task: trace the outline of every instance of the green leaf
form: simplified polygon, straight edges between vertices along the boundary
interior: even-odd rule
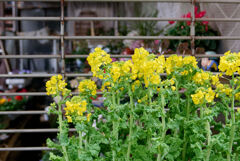
[[[49,159],[52,161],[64,161],[63,157],[58,156],[54,154],[51,152],[50,151],[50,155]]]

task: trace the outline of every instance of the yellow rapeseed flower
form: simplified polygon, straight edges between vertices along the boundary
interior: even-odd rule
[[[92,114],[90,113],[88,113],[87,116],[87,122],[89,122]]]
[[[132,91],[135,91],[136,87],[139,87],[141,83],[139,80],[138,80],[134,81],[134,83],[132,85]]]
[[[182,67],[183,63],[183,59],[182,56],[172,55],[166,59],[166,70],[167,74],[171,74],[175,69],[175,68]]]
[[[66,84],[65,80],[62,80],[62,76],[60,75],[56,75],[58,76],[52,76],[50,80],[46,82],[46,87],[47,95],[54,95],[60,93],[58,92],[62,92],[62,95],[65,95],[68,90],[69,89],[64,88],[67,86],[67,82]]]
[[[230,84],[224,84],[218,83],[216,86],[216,90],[220,93],[224,93],[228,96],[232,96],[232,90],[229,85]]]
[[[218,67],[221,72],[225,72],[227,74],[225,75],[231,76],[235,73],[233,72],[238,72],[240,75],[240,52],[238,53],[231,53],[231,51],[226,52],[220,59],[220,62],[219,67]]]
[[[208,88],[208,90],[206,92],[205,96],[205,100],[209,103],[213,102],[215,96],[215,92],[210,88]]]
[[[131,60],[127,60],[129,61],[125,61],[122,66],[122,72],[125,74],[129,74],[133,65]]]
[[[192,65],[192,67],[197,68],[197,62],[195,57],[191,56],[187,56],[183,58],[183,64],[186,65]]]
[[[66,102],[66,107],[63,109],[67,112],[65,114],[67,118],[68,122],[72,122],[72,117],[84,116],[83,115],[83,113],[86,112],[87,108],[87,104],[86,100],[84,100],[79,96],[74,96],[71,100]]]
[[[121,74],[121,67],[119,63],[117,62],[113,62],[112,65],[110,72],[111,76],[112,77],[114,82],[115,82],[120,78]]]
[[[193,81],[198,84],[203,85],[205,83],[207,83],[205,82],[210,80],[210,73],[206,72],[202,70],[200,71],[202,72],[197,72],[193,77]]]
[[[176,89],[176,87],[175,86],[171,86],[171,88],[174,92]]]
[[[203,91],[199,90],[196,94],[192,94],[191,96],[194,103],[194,104],[199,105],[197,104],[202,104],[203,103],[204,93]]]
[[[132,60],[134,64],[139,65],[140,65],[148,59],[149,53],[148,51],[143,48],[136,48],[134,51],[134,55],[132,56]]]
[[[194,68],[197,68],[197,62],[195,57],[191,56],[187,56],[183,58],[182,56],[172,55],[166,59],[166,70],[167,74],[170,74],[175,70],[182,67],[190,66]],[[190,74],[188,73],[193,71],[189,70],[189,71],[186,70],[182,72],[181,71],[181,75],[185,75]]]
[[[219,82],[219,76],[218,75],[214,75],[211,77],[212,83],[213,85],[217,85]]]
[[[205,102],[209,103],[213,102],[213,101],[215,97],[215,93],[212,89],[212,88],[205,89],[203,88],[199,88],[196,90],[196,94],[192,94],[191,96],[194,103],[195,104],[197,105],[202,104]]]
[[[100,48],[95,48],[94,52],[89,54],[88,58],[87,59],[88,62],[91,67],[91,71],[93,72],[93,76],[95,76],[101,79],[103,79],[103,75],[98,73],[100,71],[100,67],[103,65],[106,65],[111,63],[112,61],[112,59],[111,59],[109,54],[108,54],[103,50]]]
[[[163,73],[164,73],[166,64],[165,59],[163,55],[156,58],[155,59],[155,55],[151,54],[149,54],[149,52],[143,48],[136,48],[134,54],[132,57],[132,63],[131,61],[125,62],[122,69],[124,73],[131,73],[130,78],[134,80],[138,79],[137,78],[141,79],[143,78],[145,86],[147,87],[151,84],[155,85],[159,85],[161,80],[160,78],[160,74]]]
[[[96,95],[96,91],[97,87],[94,81],[93,81],[89,79],[84,79],[86,80],[81,81],[78,87],[79,91],[84,94],[87,94]]]
[[[101,89],[102,91],[105,90],[106,87],[110,86],[110,82],[106,82],[102,85]]]

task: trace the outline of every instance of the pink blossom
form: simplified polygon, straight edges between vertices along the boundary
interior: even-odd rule
[[[155,40],[154,42],[157,46],[159,44],[159,40]]]

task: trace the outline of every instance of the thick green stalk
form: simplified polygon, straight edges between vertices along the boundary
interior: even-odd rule
[[[80,149],[78,149],[78,156],[80,160],[80,156],[82,148],[83,148],[82,143],[83,143],[82,136],[82,132],[81,131],[77,132],[79,133],[79,143]]]
[[[116,121],[117,120],[113,120],[113,136],[116,142],[118,139],[118,127],[119,125],[118,120]],[[116,107],[116,100],[114,91],[112,91],[112,101],[113,109],[117,108]],[[113,161],[117,160],[116,159],[116,152],[117,151],[113,150],[112,151],[113,155],[112,153]]]
[[[62,111],[61,107],[62,109],[62,105],[60,102],[58,105],[58,114],[59,124],[59,128],[60,136],[63,135],[63,128],[62,121],[63,123],[62,115]],[[69,161],[69,160],[66,148],[65,146],[61,145],[63,151],[63,155],[65,159],[65,161]]]
[[[164,104],[165,99],[163,93],[161,95],[161,105],[162,115],[163,113],[162,118],[162,141],[164,142],[165,137],[166,133],[166,129],[165,116],[165,111],[164,106],[165,108],[165,102]],[[159,145],[158,149],[158,153],[159,153],[157,157],[157,161],[160,161],[162,157],[161,154],[161,148]]]
[[[201,104],[200,109],[200,117],[202,120],[203,116],[203,106]]]
[[[235,131],[235,119],[234,104],[234,93],[232,93],[232,97],[231,112],[231,124],[230,139],[229,146],[227,156],[227,161],[231,161],[231,156],[233,143],[234,139]]]
[[[231,119],[230,126],[231,124],[230,139],[229,146],[227,156],[227,161],[231,161],[231,156],[233,143],[234,139],[235,131],[235,119],[234,104],[235,99],[234,90],[234,85],[235,87],[234,79],[234,75],[232,75],[232,81],[233,81],[231,85],[232,85],[232,92],[233,90],[232,94],[231,111]]]
[[[176,85],[177,99],[177,110],[179,114],[180,112],[179,106],[180,102],[180,98],[179,89],[178,82],[176,80]]]
[[[208,145],[207,149],[207,153],[205,161],[209,161],[210,156],[211,152],[211,147],[212,149],[211,142],[211,132],[210,125],[208,121],[206,121],[206,125],[205,126],[207,133],[207,147]]]
[[[228,124],[228,115],[229,113],[227,111],[224,113],[225,117],[225,124]]]
[[[239,157],[239,154],[237,152],[235,156],[235,161],[238,161]]]
[[[182,156],[182,160],[185,161],[186,159],[187,144],[188,144],[187,136],[185,130],[184,131],[184,139],[183,143],[184,141]],[[187,121],[189,121],[190,107],[190,99],[188,95],[187,100],[187,104],[186,115]]]
[[[180,103],[180,99],[179,88],[177,80],[175,84],[176,84],[177,101],[177,108],[176,106],[178,114],[180,113],[179,105]],[[174,137],[177,137],[179,129],[177,127],[174,131]]]
[[[151,142],[152,134],[151,129],[148,128],[147,131],[147,141],[148,149],[151,149]],[[148,93],[149,97],[148,95],[149,103],[149,108],[152,109],[152,90],[149,86],[149,91],[148,89],[149,95]],[[147,114],[145,112],[144,110],[144,114]]]
[[[132,140],[132,136],[133,120],[133,106],[134,108],[133,95],[131,90],[131,86],[129,84],[128,88],[128,92],[130,99],[130,111],[131,109],[130,113],[130,117],[129,130],[128,145],[128,149],[127,154],[126,161],[129,161],[130,159],[131,150]]]

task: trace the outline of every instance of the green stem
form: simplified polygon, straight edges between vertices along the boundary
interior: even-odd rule
[[[200,117],[202,120],[203,116],[203,106],[201,104],[200,109]]]
[[[225,124],[228,124],[228,112],[227,111],[224,113],[225,117]]]
[[[62,111],[61,106],[62,108],[62,103],[59,103],[58,106],[58,114],[59,124],[59,128],[60,138],[63,134],[63,128],[62,121],[63,123],[62,115]],[[61,145],[63,151],[63,155],[66,161],[69,161],[68,154],[67,153],[66,146]]]
[[[128,92],[130,99],[130,111],[131,109],[130,113],[130,117],[129,130],[128,145],[128,149],[127,154],[126,161],[129,161],[131,152],[132,136],[133,120],[133,110],[134,104],[133,99],[133,95],[131,90],[131,86],[129,84],[128,88]]]
[[[207,150],[206,160],[204,161],[209,161],[210,156],[211,152],[211,147],[212,149],[211,142],[211,132],[210,125],[208,121],[206,121],[206,125],[205,125],[207,133],[207,147],[208,145]]]
[[[186,159],[186,154],[187,146],[188,142],[186,132],[184,128],[184,139],[183,143],[184,141],[182,156],[182,160],[185,161]],[[186,115],[187,121],[189,121],[190,107],[190,99],[188,95],[187,100],[187,106]]]
[[[165,108],[164,110],[165,104],[165,99],[163,93],[161,93],[161,105],[162,115],[163,113],[162,118],[162,140],[164,143],[166,133],[166,129],[165,116]],[[161,152],[161,148],[159,145],[158,150],[158,152],[157,161],[160,161],[162,159]]]
[[[180,112],[179,106],[180,102],[180,98],[179,89],[178,82],[176,80],[176,85],[177,99],[177,108],[179,114]]]
[[[235,156],[235,161],[238,161],[239,159],[239,154],[237,152]]]
[[[113,136],[116,143],[118,140],[118,128],[119,124],[117,119],[116,121],[114,117],[113,124]],[[112,102],[113,108],[115,111],[116,107],[116,100],[114,91],[112,91]],[[112,153],[113,161],[117,160],[116,159],[116,152],[114,148],[112,151],[113,155]],[[119,103],[119,98],[118,101]]]
[[[148,128],[147,131],[147,141],[148,149],[151,149],[151,141],[152,133],[150,128]],[[149,87],[148,93],[149,91],[149,98],[148,96],[149,100],[149,108],[152,109],[152,89]]]
[[[153,89],[149,88],[149,105],[151,109],[152,101],[152,90]]]
[[[233,143],[234,139],[235,129],[235,120],[234,105],[234,83],[232,89],[233,90],[232,95],[231,111],[231,124],[230,139],[229,146],[227,156],[227,161],[231,161],[231,156]],[[234,76],[233,77],[234,79]]]
[[[176,83],[176,88],[177,102],[177,108],[176,106],[178,114],[180,114],[179,103],[180,105],[180,99],[179,88],[177,80]],[[177,136],[179,130],[177,127],[174,131],[174,137],[178,137]]]
[[[83,148],[82,143],[83,142],[82,139],[82,132],[81,131],[77,132],[79,133],[79,144],[80,148],[78,150],[78,156],[80,160],[80,156],[82,148]]]

